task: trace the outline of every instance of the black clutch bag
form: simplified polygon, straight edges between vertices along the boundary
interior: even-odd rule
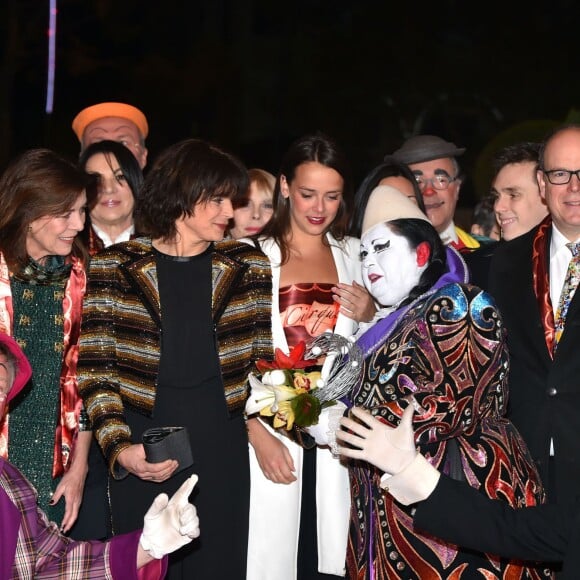
[[[146,430],[143,434],[142,439],[147,461],[151,463],[157,463],[169,459],[174,459],[178,461],[179,465],[175,473],[177,473],[193,464],[193,458],[188,433],[185,427],[170,426],[166,427],[156,427]]]

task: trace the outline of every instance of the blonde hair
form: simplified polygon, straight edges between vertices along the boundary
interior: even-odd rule
[[[258,188],[268,193],[272,196],[274,191],[276,180],[275,176],[269,172],[265,170],[257,168],[250,168],[248,172],[250,183],[255,183]]]

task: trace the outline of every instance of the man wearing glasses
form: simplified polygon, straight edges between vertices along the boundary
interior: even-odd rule
[[[510,393],[508,415],[523,436],[538,467],[551,503],[563,503],[576,498],[580,478],[580,318],[580,293],[574,293],[580,278],[580,252],[575,243],[580,241],[580,125],[565,125],[555,130],[545,141],[540,150],[537,177],[541,196],[546,202],[549,214],[540,224],[527,233],[498,245],[491,263],[489,289],[501,310],[507,330],[511,362],[509,381]]]
[[[454,224],[454,216],[462,180],[459,165],[456,158],[465,152],[465,148],[458,148],[454,143],[448,142],[439,137],[430,135],[418,135],[410,138],[391,156],[410,167],[415,176],[423,195],[427,215],[443,241],[447,245],[451,245],[462,252],[467,252],[480,247],[480,243],[472,236]]]

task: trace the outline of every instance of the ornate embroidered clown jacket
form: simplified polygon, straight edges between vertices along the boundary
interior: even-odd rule
[[[404,398],[412,394],[422,408],[413,418],[418,448],[434,466],[456,479],[464,480],[490,497],[500,499],[514,506],[535,505],[544,501],[543,488],[527,448],[516,429],[504,416],[508,398],[507,377],[509,362],[501,316],[490,296],[477,287],[458,283],[451,283],[436,287],[391,315],[384,334],[367,343],[363,381],[353,391],[352,404],[364,407],[393,427],[397,425],[407,403]],[[415,530],[413,526],[412,507],[402,506],[380,488],[381,472],[363,462],[352,462],[350,468],[352,501],[351,520],[347,565],[349,577],[353,579],[417,578],[423,580],[445,578],[459,579],[478,578],[543,578],[543,569],[462,549]],[[449,518],[463,517],[450,506]]]

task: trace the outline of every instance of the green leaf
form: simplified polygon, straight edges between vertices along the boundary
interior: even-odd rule
[[[295,424],[301,427],[307,427],[316,424],[321,411],[321,404],[318,398],[309,393],[303,393],[290,401],[291,407],[295,417]]]

